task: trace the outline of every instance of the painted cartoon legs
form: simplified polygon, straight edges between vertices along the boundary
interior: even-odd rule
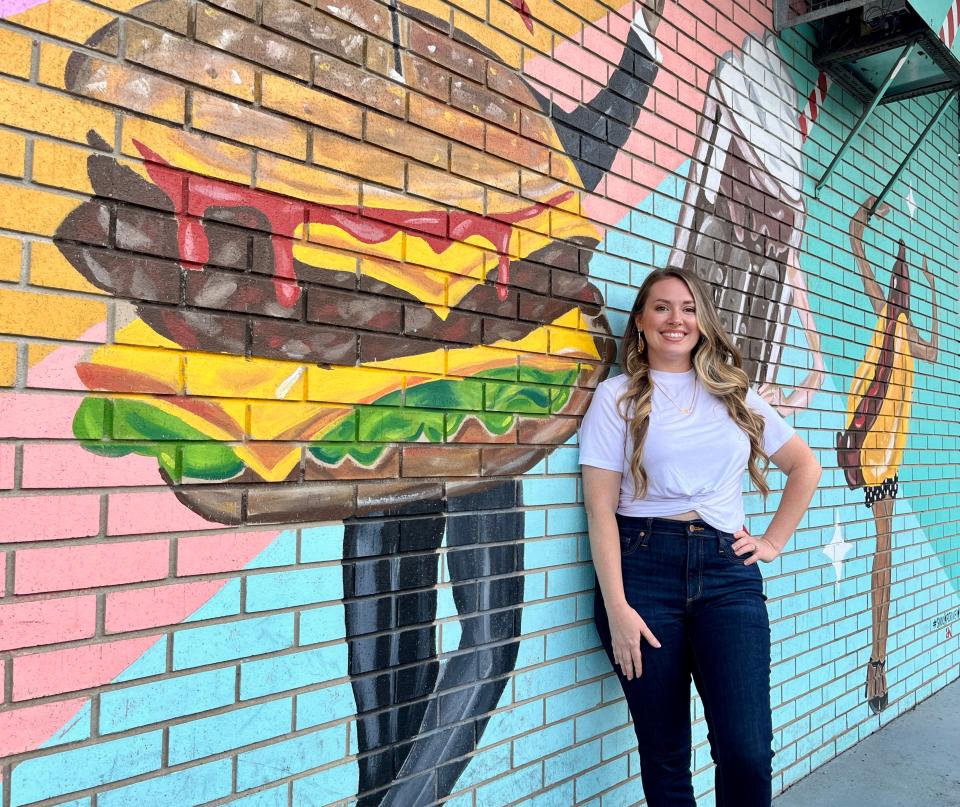
[[[381,802],[382,793],[371,795],[367,792],[389,785],[410,749],[406,743],[420,730],[427,699],[437,679],[435,612],[436,608],[437,554],[444,530],[443,515],[401,522],[397,520],[360,521],[344,524],[344,602],[349,672],[356,701],[360,774],[358,807],[374,807]],[[416,535],[416,545],[427,552],[416,554],[402,551],[401,533]]]
[[[872,711],[877,714],[888,705],[888,691],[885,671],[887,638],[888,638],[892,575],[892,530],[894,498],[880,498],[872,506],[876,527],[876,545],[871,578],[872,634],[871,656],[867,666],[866,698]]]
[[[464,756],[474,749],[514,667],[517,655],[523,587],[522,568],[522,545],[514,539],[523,535],[523,512],[453,515],[447,520],[447,561],[462,632],[456,654],[447,659],[423,719],[423,727],[399,771],[395,782],[381,803],[385,807],[425,807],[448,795],[468,762]],[[509,542],[483,546],[487,541],[501,541],[510,536]]]
[[[467,762],[464,758],[475,746],[516,662],[523,592],[522,557],[523,513],[519,511],[483,513],[484,504],[495,507],[512,480],[480,494],[450,500],[450,509],[475,509],[479,512],[435,512],[417,515],[395,512],[385,519],[353,520],[344,525],[344,602],[349,671],[357,707],[359,766],[358,807],[425,807],[448,795]],[[461,631],[458,648],[441,666],[437,658],[436,614],[439,549],[446,529],[448,550],[446,560]]]

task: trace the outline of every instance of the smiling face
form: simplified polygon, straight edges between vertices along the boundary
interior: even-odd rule
[[[635,315],[637,328],[642,333],[647,346],[648,363],[652,369],[674,371],[686,371],[692,366],[691,355],[700,338],[696,305],[693,294],[683,281],[675,277],[667,277],[653,284],[640,312]]]

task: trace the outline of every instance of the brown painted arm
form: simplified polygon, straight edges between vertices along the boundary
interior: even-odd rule
[[[885,303],[885,297],[882,289],[876,280],[871,267],[866,258],[863,243],[863,233],[866,226],[869,208],[873,205],[876,197],[870,196],[863,203],[851,221],[849,230],[851,247],[857,266],[862,276],[865,290],[875,313],[879,316]],[[881,204],[877,211],[879,216],[886,216],[890,208],[885,204]]]
[[[930,286],[932,307],[931,322],[931,334],[929,340],[923,338],[916,327],[912,322],[908,323],[908,336],[911,342],[916,345],[915,350],[916,356],[921,359],[932,362],[936,360],[938,349],[938,313],[934,273],[929,271],[926,256],[922,262],[922,271]]]

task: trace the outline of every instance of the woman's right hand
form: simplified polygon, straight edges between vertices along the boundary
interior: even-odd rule
[[[641,640],[645,640],[651,647],[660,648],[660,643],[637,612],[626,601],[620,605],[606,608],[611,635],[614,660],[628,681],[642,674]]]

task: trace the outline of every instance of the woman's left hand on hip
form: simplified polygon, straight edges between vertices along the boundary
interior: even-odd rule
[[[781,552],[768,540],[764,537],[751,536],[744,528],[734,533],[735,540],[731,547],[738,556],[747,556],[744,565],[750,565],[760,561],[769,562],[775,559]]]

